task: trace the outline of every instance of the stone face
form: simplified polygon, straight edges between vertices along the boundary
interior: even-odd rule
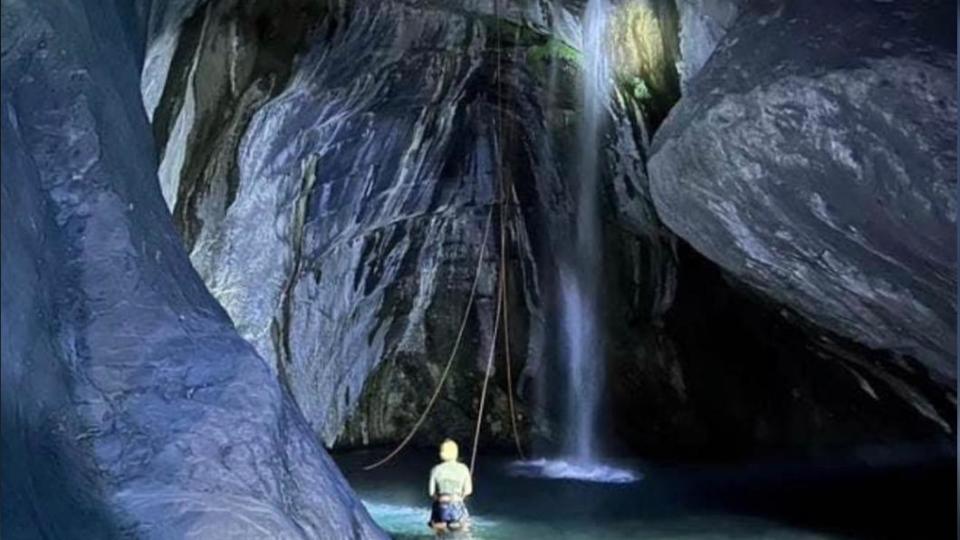
[[[956,58],[952,6],[945,2],[816,4],[768,2],[742,15],[655,137],[649,168],[657,212],[671,229],[735,277],[820,326],[866,346],[916,358],[941,382],[955,387],[956,279]]]
[[[289,387],[311,425],[327,444],[343,447],[392,443],[405,436],[424,408],[449,355],[473,281],[490,204],[496,200],[493,148],[500,147],[515,213],[508,231],[508,264],[513,377],[524,439],[560,440],[562,402],[557,255],[572,236],[579,109],[579,22],[584,2],[504,2],[497,20],[492,2],[353,2],[343,5],[307,0],[237,2],[224,0],[190,11],[166,53],[174,56],[164,81],[141,81],[162,91],[153,117],[168,200],[195,267],[241,331]],[[882,441],[940,439],[954,430],[945,404],[955,397],[929,385],[921,365],[870,353],[780,314],[781,307],[743,292],[740,284],[699,258],[660,222],[648,176],[649,136],[664,112],[639,87],[667,80],[664,104],[676,96],[677,13],[669,2],[614,2],[618,14],[657,14],[660,40],[629,42],[648,20],[620,21],[620,43],[633,58],[632,69],[618,71],[610,118],[603,131],[603,312],[608,363],[610,422],[618,437],[645,455],[702,458],[706,448],[726,456]],[[443,436],[471,439],[495,313],[493,299],[500,247],[499,216],[495,212],[481,265],[479,291],[452,374],[414,443],[432,445]],[[481,445],[510,444],[503,358],[498,356]],[[679,12],[731,22],[723,3],[690,4]],[[502,116],[503,133],[498,136],[494,120]]]
[[[236,56],[225,57],[219,44],[246,22],[226,2],[211,5],[208,14],[188,22],[181,35],[203,32],[199,40],[180,40],[177,56],[220,68],[191,71],[183,85],[171,74],[154,120],[164,158],[187,162],[165,180],[178,194],[173,211],[191,250],[192,261],[243,334],[286,380],[306,416],[327,444],[366,444],[399,440],[420,414],[450,353],[470,292],[490,205],[496,201],[495,146],[500,146],[514,214],[507,231],[511,337],[515,385],[524,390],[539,376],[549,330],[555,254],[572,229],[574,187],[563,180],[575,156],[577,65],[567,54],[580,38],[576,17],[563,3],[506,3],[497,20],[492,1],[446,6],[430,3],[356,1],[345,12],[321,11],[299,57],[286,53],[289,71],[247,70],[249,76],[234,85],[227,75],[245,63],[243,51],[278,52],[269,45],[240,38]],[[471,436],[483,367],[491,344],[500,243],[499,214],[494,214],[480,271],[478,294],[452,376],[421,437],[424,442],[449,434],[463,438]],[[509,437],[504,370],[498,357],[492,410],[486,432],[501,443]],[[626,153],[612,173],[621,183],[637,183],[643,166],[631,142],[612,143],[612,154]],[[522,431],[528,430],[530,392],[520,397]],[[501,31],[500,78],[497,86],[497,30]],[[612,140],[633,135],[628,129],[611,133]],[[497,116],[502,117],[502,134],[495,132]],[[637,221],[650,216],[631,208]],[[171,73],[188,71],[175,61]]]
[[[170,0],[165,2],[147,2],[149,6],[149,13],[144,19],[147,23],[145,55],[141,78],[141,92],[148,117],[152,119],[162,93],[173,58],[175,48],[185,21],[204,3],[200,0]]]
[[[3,524],[5,536],[21,538],[179,538],[192,537],[277,538],[383,538],[317,441],[289,396],[253,348],[240,337],[191,266],[170,219],[156,181],[153,142],[139,92],[140,51],[144,43],[141,4],[120,8],[105,2],[32,2],[3,0],[2,155],[2,306]]]
[[[683,92],[686,93],[688,84],[699,72],[710,57],[727,31],[735,22],[746,1],[742,0],[677,0],[677,8],[680,18],[680,30],[679,34],[681,58],[677,65]]]

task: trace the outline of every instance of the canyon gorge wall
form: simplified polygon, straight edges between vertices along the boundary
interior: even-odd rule
[[[947,292],[955,274],[950,239],[952,131],[921,120],[888,132],[869,119],[910,117],[903,105],[951,109],[944,68],[956,59],[942,48],[951,29],[884,23],[912,18],[910,9],[855,4],[841,14],[782,3],[710,2],[615,2],[612,22],[616,85],[604,138],[604,321],[611,374],[609,430],[643,452],[666,455],[697,454],[703,447],[730,446],[729,452],[952,438],[956,382],[945,376],[955,303]],[[311,425],[327,445],[352,446],[395,442],[420,414],[448,356],[471,288],[487,215],[496,198],[496,154],[512,187],[508,262],[513,364],[524,438],[557,440],[555,366],[558,352],[556,253],[573,231],[578,100],[581,2],[504,2],[498,14],[493,2],[215,2],[156,13],[142,85],[159,147],[161,185],[194,265],[237,326],[290,389]],[[908,238],[930,237],[932,260],[902,250],[906,225],[849,232],[865,256],[836,262],[837,254],[855,257],[829,213],[880,217],[875,203],[847,195],[879,189],[886,173],[857,177],[854,164],[873,171],[865,156],[903,152],[932,153],[928,168],[906,173],[938,199]],[[484,360],[491,343],[499,240],[496,232],[487,240],[476,302],[451,378],[416,441],[427,445],[444,436],[468,437],[475,417]],[[931,59],[931,69],[894,70],[932,82],[915,97],[869,94],[911,51]],[[498,358],[491,412],[484,426],[491,444],[506,443],[509,427],[502,360]],[[849,138],[872,128],[874,154],[847,154],[838,128]],[[768,192],[737,195],[764,183],[808,200],[801,206],[778,205]],[[897,300],[889,279],[853,279],[873,273],[905,276],[919,287]],[[848,72],[862,93],[839,100],[817,96],[844,86]],[[800,181],[834,184],[818,207]],[[830,37],[849,18],[861,25],[838,45]],[[804,120],[790,111],[805,107],[826,114]],[[770,142],[782,139],[810,145],[798,151]],[[746,114],[741,95],[765,114]],[[739,126],[742,141],[726,136],[728,124]],[[768,233],[774,248],[750,239]],[[166,20],[182,22],[176,31],[163,30]],[[877,101],[887,109],[862,110]]]
[[[507,227],[511,344],[525,430],[540,427],[529,423],[536,379],[542,379],[543,359],[557,353],[551,344],[556,250],[572,232],[575,186],[565,179],[575,153],[578,15],[562,3],[503,3],[503,13],[495,13],[493,2],[453,4],[368,2],[313,8],[316,24],[297,56],[252,29],[260,15],[277,24],[264,35],[293,35],[304,30],[278,15],[296,9],[220,2],[197,10],[181,32],[164,84],[145,71],[144,88],[165,87],[153,118],[162,155],[161,180],[195,266],[243,333],[289,385],[310,422],[328,444],[368,444],[398,440],[422,411],[452,346],[467,302],[491,205],[496,202],[495,166],[500,152],[514,214]],[[428,442],[448,434],[468,438],[475,417],[481,372],[492,337],[499,244],[496,213],[479,273],[478,301],[469,315],[466,337],[450,381],[421,437]],[[646,279],[636,257],[652,257],[650,288],[670,281],[669,254],[652,249],[643,254],[634,235],[623,235],[616,258],[634,279]],[[498,366],[490,419],[486,426],[495,441],[504,441],[509,427],[503,370]],[[636,184],[643,166],[628,128],[615,135],[618,147],[634,151],[618,161],[614,175],[622,183]],[[651,218],[634,209],[641,227]]]
[[[507,234],[511,349],[524,443],[558,441],[556,416],[557,252],[573,237],[582,1],[474,2],[355,1],[62,3],[3,0],[3,492],[5,529],[57,536],[76,526],[94,536],[183,534],[227,527],[279,537],[323,536],[332,529],[370,538],[379,535],[322,448],[391,444],[406,434],[439,378],[466,306],[489,218],[477,297],[451,378],[416,442],[430,445],[445,435],[468,439],[477,410],[483,362],[491,346],[500,240],[495,167],[498,159],[510,187]],[[613,2],[615,88],[602,138],[603,308],[608,378],[603,439],[619,440],[621,453],[664,458],[725,458],[780,452],[822,452],[874,443],[935,443],[955,452],[955,146],[955,32],[945,2],[903,5],[854,2],[816,9],[800,2]],[[505,372],[499,358],[482,445],[505,445],[509,436]]]
[[[275,538],[383,538],[313,434],[290,397],[251,346],[241,338],[191,266],[162,199],[157,179],[154,143],[138,89],[146,19],[143,3],[87,1],[47,2],[4,0],[2,6],[2,363],[2,519],[5,538],[157,538],[216,537]]]

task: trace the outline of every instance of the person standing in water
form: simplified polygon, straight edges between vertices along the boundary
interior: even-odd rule
[[[458,455],[458,446],[452,439],[445,439],[440,446],[440,453],[441,463],[433,467],[430,474],[428,493],[433,501],[429,526],[438,532],[464,530],[468,527],[468,513],[464,502],[465,498],[472,494],[473,487],[470,471],[466,465],[457,461]]]

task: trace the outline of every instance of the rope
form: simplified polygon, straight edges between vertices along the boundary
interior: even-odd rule
[[[500,263],[500,287],[502,292],[504,332],[503,330],[504,353],[506,361],[507,390],[510,420],[513,437],[518,454],[521,460],[525,459],[518,432],[513,394],[511,356],[510,352],[509,313],[507,297],[508,279],[506,262],[507,258],[507,222],[510,216],[509,212],[508,195],[507,181],[500,167],[497,167],[498,172],[501,204],[500,213],[501,244]],[[499,46],[500,34],[500,27],[498,24],[498,56],[497,77],[498,99],[497,122],[498,139],[503,140],[502,119],[502,80],[500,72],[500,57],[501,51]],[[496,146],[499,156],[500,145]],[[499,4],[499,0],[495,0],[495,4]]]
[[[501,309],[503,304],[502,288],[498,298],[493,335],[490,342],[490,347],[481,394],[477,417],[470,463],[470,470],[472,476],[475,469],[475,462],[483,416],[486,395],[496,349],[497,336],[500,324]]]
[[[503,100],[502,95],[502,41],[501,30],[498,24],[496,40],[497,48],[496,70],[497,96],[495,160],[497,164],[495,170],[499,193],[500,219],[500,261],[496,315],[484,377],[475,430],[470,462],[471,475],[475,469],[475,464],[486,396],[493,364],[500,327],[501,311],[503,315],[504,352],[506,357],[508,401],[512,432],[518,453],[521,459],[525,459],[518,432],[513,394],[511,358],[509,344],[509,320],[508,316],[506,263],[508,206],[504,177],[500,163],[500,142],[503,138],[502,127]],[[380,460],[363,468],[363,470],[371,470],[385,464],[398,454],[412,439],[425,420],[440,394],[462,340],[466,325],[475,297],[491,222],[495,205],[491,205],[485,225],[475,276],[466,308],[452,351],[435,389],[425,409],[411,430],[393,451]],[[499,0],[494,0],[494,17],[499,20]]]
[[[516,415],[513,397],[512,372],[509,338],[509,326],[507,294],[507,277],[505,265],[503,262],[505,255],[505,248],[502,248],[501,255],[501,285],[504,308],[503,307],[504,315],[503,319],[504,327],[503,337],[504,347],[504,352],[506,360],[506,370],[509,411],[513,436],[516,448],[521,460],[526,459],[523,451],[518,432],[516,420]]]
[[[480,272],[486,249],[487,240],[493,213],[494,205],[491,205],[484,227],[483,236],[477,261],[475,276],[465,310],[453,348],[436,387],[425,409],[409,433],[392,452],[377,462],[363,467],[367,471],[378,467],[386,463],[399,453],[411,440],[426,418],[438,398],[446,378],[448,375],[460,346],[475,297],[479,282]]]
[[[497,307],[495,321],[479,404],[470,463],[470,473],[474,475],[475,465],[486,395],[496,349],[497,337],[500,327],[501,310],[504,315],[505,327],[504,331],[505,351],[509,352],[509,338],[506,325],[507,312],[506,299],[506,194],[500,160],[500,142],[502,138],[502,84],[501,69],[502,45],[500,24],[497,28],[497,58],[496,69],[497,107],[495,137],[495,168],[500,200],[500,267],[498,284]],[[510,415],[518,450],[523,456],[516,433],[512,399],[512,381],[508,362],[507,376],[508,380],[508,394],[510,402]],[[494,18],[499,21],[499,0],[494,0]]]
[[[504,353],[506,361],[507,390],[511,428],[516,449],[521,459],[525,459],[518,432],[513,394],[511,357],[509,341],[510,337],[507,295],[508,280],[506,263],[507,257],[507,223],[509,218],[508,191],[506,185],[507,181],[501,167],[497,167],[498,182],[500,193],[500,227],[501,231],[500,274],[501,301],[503,305],[503,317],[504,329],[503,333]],[[497,69],[496,73],[498,104],[496,117],[497,121],[497,135],[498,141],[503,141],[503,121],[501,59],[502,50],[501,45],[501,30],[498,24],[497,31]],[[494,0],[495,15],[499,20],[499,0]],[[497,157],[500,157],[500,143],[497,147]]]

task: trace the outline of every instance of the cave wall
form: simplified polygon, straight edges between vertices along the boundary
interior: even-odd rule
[[[659,348],[639,343],[614,357],[618,376],[612,388],[618,433],[655,454],[664,449],[657,437],[677,443],[666,457],[710,451],[728,456],[798,451],[835,452],[873,443],[891,445],[920,441],[956,452],[955,305],[955,35],[946,3],[930,2],[910,6],[849,3],[828,7],[797,2],[755,2],[738,8],[739,15],[699,73],[687,79],[684,94],[647,148],[649,184],[657,216],[677,239],[677,295],[661,325],[631,325],[640,336],[655,333]]]
[[[199,40],[181,37],[154,120],[164,159],[186,164],[164,180],[177,195],[171,205],[195,266],[243,333],[286,379],[310,422],[328,444],[355,445],[398,440],[419,415],[447,357],[466,304],[490,204],[495,200],[494,153],[500,152],[517,214],[508,227],[511,338],[523,433],[539,430],[550,437],[548,425],[530,425],[531,406],[545,402],[541,364],[557,356],[553,335],[554,254],[572,229],[573,204],[568,170],[574,155],[579,82],[577,5],[541,2],[505,3],[497,19],[492,2],[446,5],[359,1],[337,10],[320,10],[300,52],[285,52],[288,77],[278,77],[262,100],[242,100],[273,74],[254,74],[232,87],[228,75],[245,62],[244,54],[225,56],[221,44],[250,16],[221,1],[195,13],[179,35],[204,34]],[[495,214],[481,271],[479,294],[452,377],[419,439],[428,442],[447,434],[468,438],[475,418],[482,364],[489,349],[493,326],[499,215]],[[623,250],[612,249],[614,264],[631,268],[627,274],[655,289],[664,280],[667,293],[635,294],[628,301],[656,302],[669,293],[670,250],[644,249],[644,223],[652,214],[632,209],[636,231],[616,237]],[[629,126],[612,134],[610,156],[618,156],[610,176],[625,186],[637,184],[643,163]],[[488,429],[493,441],[506,441],[509,427],[503,369],[497,368]],[[176,57],[222,68],[197,71]],[[652,276],[631,261],[651,256]],[[495,133],[494,119],[502,118],[502,135]],[[258,46],[241,39],[241,52]]]
[[[610,304],[606,316],[608,340],[608,439],[627,445],[609,449],[664,459],[727,460],[752,456],[849,452],[866,445],[922,444],[955,453],[955,382],[938,375],[927,363],[898,349],[838,330],[833,324],[808,316],[780,294],[769,294],[770,281],[749,280],[726,264],[728,260],[756,267],[731,239],[717,235],[716,208],[739,204],[747,227],[764,232],[767,221],[752,221],[759,213],[777,214],[783,206],[772,205],[769,197],[741,201],[729,185],[755,185],[739,163],[765,160],[770,168],[791,150],[767,142],[777,126],[757,125],[757,116],[703,112],[717,100],[734,101],[753,84],[779,77],[781,68],[767,73],[769,59],[796,56],[812,66],[830,64],[815,57],[818,53],[835,62],[865,62],[871,36],[914,34],[901,49],[888,42],[884,50],[895,58],[911,47],[926,50],[916,28],[889,29],[876,15],[860,16],[850,8],[842,16],[825,9],[815,20],[800,21],[791,3],[677,2],[679,45],[675,60],[683,96],[663,126],[648,92],[638,92],[637,77],[649,88],[664,80],[643,69],[659,54],[672,61],[669,44],[661,50],[644,39],[622,41],[621,20],[614,20],[615,91],[612,143],[605,158],[612,164],[636,159],[641,174],[607,176],[606,260],[608,298],[657,294],[660,300]],[[933,148],[932,160],[952,160],[954,143],[930,146],[923,139],[955,135],[951,129],[925,120],[915,125],[925,133],[909,141],[918,148]],[[826,20],[857,21],[858,32],[832,50],[831,41],[803,33]],[[804,149],[810,171],[795,171],[808,177],[818,175],[835,185],[845,182],[843,173],[813,164],[830,161],[830,150],[823,147]],[[914,267],[914,279],[952,286],[955,267],[948,248],[938,269]],[[821,128],[862,133],[864,120],[858,112],[842,110]],[[874,207],[836,196],[828,204],[862,215]],[[872,298],[867,286],[847,293],[863,296],[853,302],[886,303],[884,310],[901,309],[887,298]],[[635,12],[626,34],[651,33],[652,27]],[[945,289],[938,296],[949,306],[939,316],[953,329],[952,293]],[[738,141],[725,131],[733,121],[740,129],[761,131]],[[940,77],[928,90],[940,98],[948,94]],[[689,205],[707,192],[712,206],[702,210]],[[691,110],[703,115],[710,132],[702,133],[691,123],[698,118]],[[952,226],[942,221],[936,234],[955,239]],[[648,281],[657,268],[673,268],[661,280]],[[804,136],[784,131],[774,140],[804,140]],[[940,40],[946,28],[934,29],[923,40]],[[893,244],[888,237],[874,238],[881,251]],[[670,17],[659,16],[659,30],[671,28]],[[683,203],[660,204],[664,193]],[[836,22],[828,31],[841,32],[845,23]],[[910,19],[912,11],[894,12],[899,18]],[[625,2],[614,8],[621,13],[632,4]],[[720,147],[715,151],[704,144],[705,138]],[[951,115],[942,115],[936,120],[946,125]],[[808,81],[796,80],[796,92]],[[898,140],[883,131],[877,137]],[[888,262],[903,254],[886,254]],[[800,234],[817,234],[805,227]]]
[[[913,6],[843,6],[824,8],[788,2],[760,4],[733,29],[655,138],[650,168],[657,211],[671,229],[732,274],[823,326],[870,347],[895,351],[921,360],[938,377],[955,383],[956,327],[956,237],[955,28],[949,20],[949,3],[923,2]],[[855,29],[830,21],[858,20]]]
[[[172,538],[218,536],[288,538],[383,537],[315,438],[293,402],[253,348],[241,338],[191,266],[157,187],[155,150],[138,88],[146,22],[144,3],[83,1],[47,2],[4,0],[2,7],[2,383],[2,519],[5,536],[21,538]]]
[[[681,57],[676,65],[681,81],[683,92],[686,93],[689,83],[700,71],[707,62],[728,30],[735,22],[740,13],[748,4],[748,0],[676,0],[680,21],[679,37],[681,52]]]
[[[611,431],[625,447],[617,450],[666,461],[724,461],[777,457],[832,457],[857,454],[867,447],[894,457],[906,447],[919,447],[932,455],[948,455],[956,451],[956,391],[935,380],[920,362],[884,351],[872,350],[816,325],[739,281],[680,239],[677,244],[677,292],[668,311],[652,325],[627,318],[618,330],[634,336],[611,354]]]
[[[143,70],[145,100],[157,99],[152,122],[160,145],[162,184],[192,262],[240,330],[289,386],[311,425],[328,445],[349,446],[395,442],[419,416],[445,362],[469,293],[489,204],[495,200],[493,154],[501,153],[518,218],[510,224],[511,341],[523,438],[558,440],[559,358],[554,254],[572,231],[579,82],[579,22],[584,2],[515,2],[496,18],[492,2],[322,2],[305,0],[286,4],[211,2],[166,16],[184,23],[146,51],[164,70]],[[761,2],[627,2],[613,2],[620,47],[610,117],[603,137],[604,309],[610,390],[606,407],[609,435],[646,456],[701,458],[708,448],[720,457],[919,440],[950,441],[955,430],[955,383],[929,375],[930,366],[895,346],[863,337],[884,324],[853,333],[804,309],[776,287],[740,269],[759,267],[733,238],[709,240],[717,211],[686,202],[710,192],[709,181],[742,182],[755,170],[732,158],[749,148],[790,152],[758,135],[732,147],[711,104],[779,80],[820,88],[794,73],[761,70],[767,60],[814,69],[820,53],[837,61],[870,57],[856,40],[868,33],[896,32],[867,16],[855,40],[833,49],[818,26],[831,12],[807,20]],[[481,265],[480,293],[453,374],[416,442],[430,445],[442,436],[470,437],[479,395],[480,368],[490,346],[498,239],[491,238]],[[483,430],[489,444],[506,444],[509,432],[502,358],[498,358],[491,412]],[[844,179],[843,173],[818,165],[831,159],[828,137],[807,153],[802,178]],[[762,197],[750,201],[744,227],[771,231],[759,212],[780,210]],[[951,264],[913,269],[919,280],[950,281]],[[736,205],[738,191],[715,190],[714,206]],[[700,115],[718,123],[715,131],[683,129]],[[824,125],[857,126],[862,116],[843,113]],[[502,33],[500,87],[496,78],[497,29]],[[723,150],[711,154],[696,141],[711,137]],[[864,302],[872,293],[860,287],[844,302]],[[748,115],[737,124],[748,130],[763,123]],[[493,120],[502,114],[504,134],[495,133]],[[271,43],[271,31],[286,36],[279,47]],[[841,205],[843,189],[828,204]],[[659,39],[639,39],[655,29]]]
[[[510,223],[511,339],[525,436],[555,437],[549,425],[530,425],[531,407],[558,397],[541,377],[555,361],[552,250],[570,234],[573,191],[568,181],[577,113],[577,4],[517,3],[496,19],[490,2],[454,6],[400,2],[317,3],[211,3],[4,2],[2,104],[2,488],[4,532],[19,537],[179,537],[210,532],[273,537],[380,536],[313,435],[345,446],[394,441],[406,431],[433,386],[464,307],[493,190],[493,149],[502,151],[518,217]],[[605,272],[611,429],[636,454],[669,458],[736,457],[775,450],[932,440],[955,450],[956,381],[950,378],[955,316],[954,177],[955,58],[934,1],[923,10],[887,5],[870,17],[851,4],[813,13],[798,5],[771,3],[746,10],[695,76],[681,74],[686,94],[650,143],[649,102],[619,86],[605,140]],[[497,239],[489,239],[480,296],[454,376],[421,440],[465,433],[475,416],[480,361],[490,344]],[[486,432],[500,442],[508,436],[503,374],[499,369]],[[758,47],[773,35],[805,35],[804,47]],[[496,28],[503,30],[501,94],[496,83]],[[776,143],[786,137],[813,142],[793,152]],[[822,21],[863,20],[858,32]],[[813,123],[796,120],[802,110],[823,112]],[[680,56],[684,54],[684,11],[680,2]],[[492,128],[502,113],[503,136]]]

